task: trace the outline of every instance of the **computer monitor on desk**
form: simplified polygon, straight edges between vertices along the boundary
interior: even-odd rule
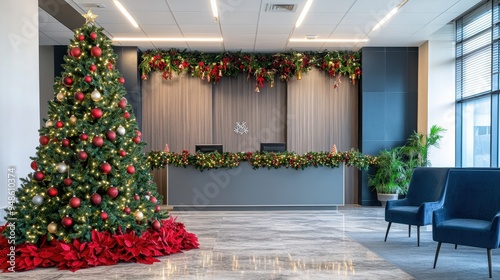
[[[197,144],[199,145],[195,145],[195,149],[198,154],[198,152],[203,153],[208,153],[217,151],[220,154],[224,153],[223,152],[223,145],[219,144]]]
[[[276,152],[274,153],[282,152],[286,152],[286,143],[261,143],[260,146],[260,152]]]

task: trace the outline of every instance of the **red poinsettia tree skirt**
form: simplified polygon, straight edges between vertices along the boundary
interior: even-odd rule
[[[169,255],[191,249],[198,248],[198,240],[195,235],[186,231],[184,225],[172,218],[161,221],[162,227],[158,230],[149,229],[138,237],[133,231],[114,235],[108,232],[101,232],[93,231],[91,241],[82,243],[76,240],[68,244],[54,239],[50,242],[46,241],[45,237],[37,244],[15,244],[15,258],[11,258],[11,245],[6,238],[0,235],[0,271],[8,272],[13,270],[17,272],[29,270],[39,267],[56,267],[73,271],[83,268],[93,267],[101,265],[111,265],[121,262],[136,262],[150,264],[160,261],[154,257]],[[0,233],[7,229],[5,225],[0,228]],[[11,259],[15,259],[15,266],[13,269]]]

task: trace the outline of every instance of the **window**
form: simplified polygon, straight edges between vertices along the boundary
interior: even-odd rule
[[[492,124],[498,124],[498,109],[491,108],[499,108],[498,99],[499,90],[500,50],[500,31],[499,0],[493,0],[481,5],[472,11],[464,15],[456,20],[456,92],[457,112],[461,115],[457,120],[457,130],[462,132],[457,134],[458,139],[457,152],[458,166],[467,167],[489,167],[497,164],[499,147],[492,148],[492,144],[498,145],[499,128],[492,129]]]
[[[462,167],[490,167],[490,162],[491,114],[491,104],[489,96],[464,103],[462,109]]]

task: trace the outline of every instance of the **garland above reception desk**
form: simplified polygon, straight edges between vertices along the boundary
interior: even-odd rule
[[[332,77],[337,79],[334,88],[339,85],[341,75],[347,76],[353,84],[361,77],[361,58],[359,52],[344,51],[302,52],[294,52],[270,54],[260,54],[237,52],[211,53],[181,51],[176,49],[169,50],[149,50],[142,54],[142,61],[139,66],[142,73],[142,79],[146,79],[151,71],[160,71],[165,79],[170,79],[173,73],[188,72],[194,77],[198,77],[209,82],[219,82],[222,77],[235,77],[241,72],[247,73],[248,77],[253,76],[256,81],[256,91],[264,86],[264,82],[269,82],[270,88],[274,86],[275,74],[281,81],[287,81],[293,77],[301,80],[301,75],[315,67],[326,72]]]
[[[343,164],[365,170],[370,166],[376,164],[376,157],[365,155],[354,149],[342,152],[311,152],[301,155],[291,152],[278,153],[242,152],[237,153],[225,152],[221,154],[216,152],[212,153],[202,153],[190,154],[188,150],[178,153],[159,151],[151,151],[148,155],[148,159],[151,169],[163,168],[170,164],[179,167],[195,166],[194,168],[200,170],[224,168],[229,169],[238,167],[242,161],[247,161],[254,169],[263,168],[271,169],[288,168],[302,170],[308,167],[323,167],[336,168]]]

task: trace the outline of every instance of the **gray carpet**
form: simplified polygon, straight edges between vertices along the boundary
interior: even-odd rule
[[[417,247],[416,236],[416,227],[412,227],[412,237],[408,239],[408,233],[403,231],[389,232],[388,241],[384,243],[385,232],[368,232],[346,233],[352,238],[367,248],[403,270],[417,279],[489,279],[486,249],[461,246],[460,245],[456,251],[453,244],[442,244],[437,264],[435,269],[433,269],[433,264],[437,242],[432,241],[432,232],[428,231],[422,231],[421,237],[420,247]],[[493,279],[500,279],[500,249],[492,250],[492,267]]]

